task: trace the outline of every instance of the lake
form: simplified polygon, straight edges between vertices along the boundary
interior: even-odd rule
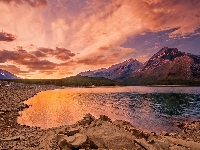
[[[164,130],[168,132],[179,132],[179,128],[176,127],[177,122],[184,121],[194,121],[200,119],[200,87],[167,87],[130,86],[126,87],[107,87],[85,88],[69,88],[46,91],[41,92],[24,103],[31,105],[31,107],[21,112],[17,123],[32,126],[38,126],[42,128],[49,128],[72,124],[83,118],[84,114],[90,113],[98,118],[101,114],[109,116],[113,120],[125,120],[131,122],[133,125],[146,131],[154,131],[158,133]]]

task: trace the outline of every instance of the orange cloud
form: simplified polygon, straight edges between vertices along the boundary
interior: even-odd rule
[[[33,7],[46,6],[48,2],[48,0],[0,0],[0,2],[7,3],[13,3],[17,5],[22,4],[27,4]]]
[[[4,70],[8,71],[14,74],[25,74],[30,72],[28,71],[24,71],[17,67],[18,66],[12,65],[0,65],[0,68]]]
[[[26,66],[30,71],[41,70],[54,70],[58,65],[62,66],[65,64],[58,64],[45,59],[38,59],[41,57],[47,57],[47,55],[54,56],[58,59],[63,60],[68,60],[76,54],[72,53],[71,52],[71,51],[64,48],[58,48],[57,46],[56,50],[51,49],[47,48],[40,48],[36,51],[31,52],[27,52],[26,50],[21,49],[21,48],[16,51],[0,50],[0,63],[12,62],[17,64],[20,65]]]
[[[200,5],[200,1],[190,0],[175,0],[171,1],[167,0],[112,0],[105,1],[95,0],[87,0],[83,5],[81,10],[73,10],[74,12],[68,9],[69,1],[64,0],[60,1],[36,0],[0,0],[2,2],[1,11],[1,19],[0,28],[9,32],[17,36],[17,39],[13,39],[13,42],[6,45],[7,42],[1,42],[1,46],[4,49],[12,49],[18,45],[22,45],[26,50],[26,52],[21,51],[17,52],[12,52],[13,56],[11,56],[11,52],[0,52],[0,58],[0,62],[11,61],[23,65],[22,60],[28,63],[31,59],[34,63],[42,61],[43,66],[40,70],[49,69],[58,69],[56,65],[63,69],[65,63],[66,66],[71,65],[71,68],[66,71],[79,73],[85,69],[104,67],[120,62],[125,59],[140,55],[137,59],[144,61],[149,57],[144,54],[138,53],[138,51],[133,48],[126,48],[120,45],[126,42],[128,38],[134,39],[134,36],[140,34],[144,34],[148,32],[156,32],[174,29],[169,36],[171,39],[176,38],[181,38],[194,35],[195,31],[200,27],[200,13],[199,9]],[[29,64],[26,65],[36,70],[40,66],[32,66]],[[37,46],[35,47],[24,47],[31,43]],[[46,6],[45,9],[40,9],[40,6]],[[1,54],[8,54],[8,56],[2,56]],[[59,48],[61,47],[67,47],[67,49]],[[74,63],[69,63],[72,59]],[[59,63],[55,59],[63,63]],[[2,35],[0,33],[0,40]],[[60,3],[58,6],[55,4]],[[74,1],[75,3],[79,1]]]
[[[0,31],[0,41],[11,42],[15,40],[16,40],[16,36],[15,36],[12,34],[7,33],[2,31],[1,33]]]
[[[54,50],[50,48],[45,48],[41,47],[39,48],[35,51],[30,52],[33,53],[35,56],[40,57],[55,56],[55,58],[56,58],[63,61],[69,60],[70,58],[75,56],[75,54],[71,52],[71,51],[64,48],[55,47],[57,48]]]

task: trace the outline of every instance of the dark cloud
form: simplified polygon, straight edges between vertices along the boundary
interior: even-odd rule
[[[39,51],[33,51],[32,54],[33,54],[37,57],[47,57],[47,54],[43,53],[45,52]]]
[[[111,47],[107,46],[106,46],[99,47],[99,50],[102,51],[106,51],[111,49]]]
[[[14,35],[1,31],[3,32],[0,32],[0,41],[11,42],[17,39],[16,38]]]
[[[4,70],[8,71],[14,74],[26,74],[30,72],[28,71],[24,71],[17,67],[18,66],[12,65],[0,65],[0,68]]]
[[[48,0],[0,0],[0,2],[7,3],[13,3],[17,5],[22,4],[27,4],[31,6],[32,7],[46,6],[48,2]]]
[[[26,66],[29,70],[30,71],[34,71],[38,70],[45,71],[54,70],[59,66],[64,66],[66,65],[66,61],[70,59],[72,57],[76,55],[70,51],[64,48],[58,48],[57,46],[55,50],[48,48],[38,48],[36,51],[28,52],[27,51],[23,49],[23,47],[18,46],[16,50],[15,51],[1,50],[0,51],[0,63],[11,62],[15,64],[22,65]],[[58,64],[45,59],[45,57],[49,57],[47,56],[55,56],[55,58],[65,61],[64,63]]]
[[[34,71],[37,70],[51,70],[55,69],[58,64],[56,64],[47,60],[42,60],[36,59],[38,60],[28,61],[30,60],[25,60],[23,63],[23,65],[27,66],[28,68]]]
[[[39,48],[35,51],[34,51],[31,53],[38,57],[44,57],[51,56],[55,56],[55,58],[56,58],[63,61],[69,60],[71,57],[75,56],[75,53],[72,53],[71,51],[64,48],[60,48],[56,47],[55,51],[54,49],[39,47],[41,48]]]
[[[1,50],[0,53],[0,63],[11,62],[21,65],[25,65],[30,71],[41,70],[51,70],[55,68],[58,64],[51,62],[47,60],[41,60],[34,55],[30,53],[29,53],[25,50],[19,49],[21,50],[15,51]]]

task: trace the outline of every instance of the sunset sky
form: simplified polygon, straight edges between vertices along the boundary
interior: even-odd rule
[[[63,78],[69,76],[75,75],[82,71],[92,70],[106,67],[123,61],[132,58],[142,62],[146,61],[155,53],[163,47],[175,47],[184,52],[200,55],[200,0],[0,0],[0,69],[6,70],[22,78]]]

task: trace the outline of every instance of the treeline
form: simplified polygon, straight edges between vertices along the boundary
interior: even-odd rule
[[[32,84],[45,85],[52,85],[61,86],[72,87],[76,87],[80,86],[89,87],[94,85],[95,86],[111,86],[122,85],[119,82],[104,78],[98,78],[78,76],[71,76],[73,77],[69,77],[61,79],[8,79],[6,81],[18,83]]]
[[[140,79],[142,78],[136,78],[132,77],[127,79],[121,83],[126,86],[137,85],[180,85],[195,86],[200,86],[200,80],[191,80],[175,79],[166,79],[158,80],[155,78],[146,78]]]

